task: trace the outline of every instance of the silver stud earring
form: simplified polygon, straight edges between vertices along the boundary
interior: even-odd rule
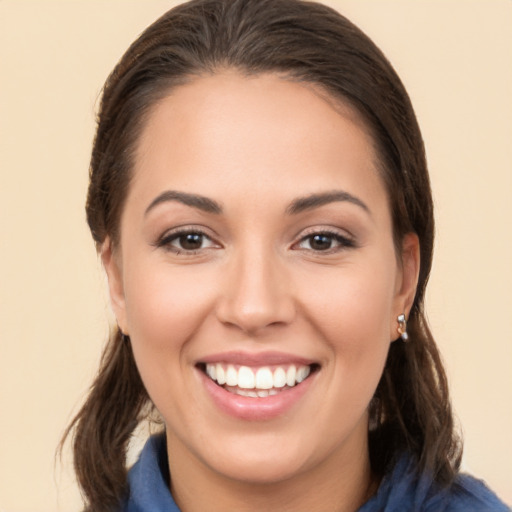
[[[405,314],[400,314],[397,319],[398,323],[398,327],[397,329],[403,342],[408,342],[409,338],[407,331],[407,324],[405,316]]]

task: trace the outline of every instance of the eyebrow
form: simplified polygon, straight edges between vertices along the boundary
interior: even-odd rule
[[[146,215],[159,204],[175,201],[198,209],[208,213],[218,214],[222,214],[222,208],[219,203],[209,198],[200,195],[176,191],[169,190],[164,192],[155,198],[146,209],[144,215]]]
[[[288,207],[286,211],[288,214],[293,215],[334,202],[348,202],[361,208],[371,215],[371,212],[367,205],[359,198],[345,191],[334,190],[320,193],[316,193],[294,200]]]
[[[286,213],[290,215],[295,215],[308,210],[316,208],[334,202],[348,202],[358,206],[370,214],[370,210],[364,202],[355,196],[345,191],[327,191],[329,192],[316,193],[303,197],[295,199],[286,209]],[[145,211],[145,216],[159,204],[175,201],[196,208],[205,212],[220,215],[223,210],[219,203],[212,199],[201,195],[169,190],[162,193],[152,201]]]

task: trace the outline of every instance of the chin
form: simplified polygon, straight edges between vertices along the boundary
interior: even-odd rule
[[[240,482],[255,485],[267,485],[278,484],[290,479],[298,475],[304,471],[303,466],[297,461],[292,462],[284,459],[277,461],[275,457],[267,457],[263,460],[261,457],[256,460],[239,459],[230,463],[226,460],[222,467],[212,468],[226,478]]]
[[[218,474],[230,479],[245,483],[260,484],[276,484],[294,477],[307,470],[308,466],[314,465],[314,453],[302,453],[301,447],[309,446],[305,443],[290,443],[290,437],[284,442],[278,435],[270,434],[264,439],[248,439],[231,442],[227,449],[222,449],[210,454],[209,461],[205,461],[208,466]]]

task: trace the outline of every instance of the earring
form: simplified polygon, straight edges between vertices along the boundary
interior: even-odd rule
[[[405,314],[400,314],[397,319],[398,323],[398,327],[397,329],[403,342],[408,342],[409,338],[407,331],[407,324],[405,316]]]

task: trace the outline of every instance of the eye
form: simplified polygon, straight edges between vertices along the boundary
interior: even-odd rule
[[[308,235],[302,238],[297,245],[297,248],[317,252],[336,252],[337,250],[341,250],[345,248],[351,248],[355,246],[354,242],[348,238],[338,233],[326,232],[317,232]]]
[[[158,246],[179,254],[185,253],[194,254],[201,250],[218,246],[211,238],[201,231],[189,230],[183,231],[168,233],[158,242]]]

